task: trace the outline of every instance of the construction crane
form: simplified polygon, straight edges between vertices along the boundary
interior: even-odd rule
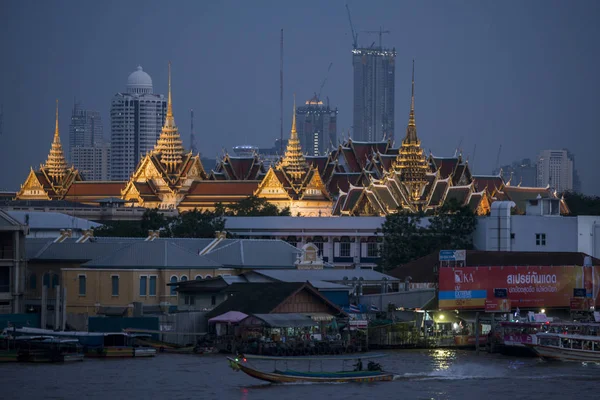
[[[328,77],[329,72],[333,64],[331,61],[328,68],[324,79],[320,87],[317,97],[317,99],[319,99],[321,98],[321,94],[323,87],[324,87]]]
[[[353,24],[351,18],[350,10],[349,9],[348,4],[346,4],[346,7],[349,21],[352,35],[353,43],[353,49],[357,49],[358,47],[358,34],[355,32]]]
[[[497,155],[495,166],[495,170],[498,170],[500,162],[500,158],[502,147],[502,145],[500,145],[499,148]]]
[[[382,48],[382,35],[385,34],[389,34],[390,32],[389,30],[385,30],[385,31],[380,27],[381,28],[377,31],[363,31],[364,33],[373,34],[378,34],[379,36],[379,47]]]

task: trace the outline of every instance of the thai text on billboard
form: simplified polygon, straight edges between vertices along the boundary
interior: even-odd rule
[[[486,299],[494,299],[494,288],[507,288],[508,297],[512,308],[558,307],[570,308],[574,288],[588,287],[593,303],[597,305],[598,293],[600,286],[600,267],[562,266],[507,266],[503,267],[441,267],[439,271],[439,303],[440,309],[485,309]],[[590,279],[592,282],[583,282]]]

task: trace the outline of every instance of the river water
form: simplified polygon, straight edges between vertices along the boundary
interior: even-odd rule
[[[600,365],[594,364],[547,362],[532,358],[518,358],[465,351],[439,349],[435,350],[403,350],[386,352],[390,357],[378,359],[385,369],[398,374],[399,378],[392,382],[368,383],[270,385],[231,370],[223,356],[161,354],[154,358],[144,359],[102,360],[88,359],[82,362],[67,364],[0,364],[0,399],[78,399],[134,400],[165,399],[238,399],[242,400],[343,399],[480,399],[489,400],[542,399],[547,400],[562,399],[600,399]],[[340,370],[342,361],[324,361],[324,369]],[[269,370],[275,365],[269,361],[254,361],[253,365]],[[287,366],[294,370],[308,364],[294,361]],[[311,363],[313,369],[320,368],[320,363]],[[351,368],[352,361],[347,361],[345,367]]]

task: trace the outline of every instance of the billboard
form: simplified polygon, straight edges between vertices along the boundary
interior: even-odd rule
[[[502,267],[439,267],[439,309],[486,309],[486,300],[495,300],[495,288],[505,288],[512,308],[538,308],[551,307],[570,308],[574,289],[585,287],[593,303],[597,303],[598,293],[600,286],[600,267],[564,266],[506,266]]]
[[[485,304],[485,312],[498,312],[505,313],[511,311],[511,300],[506,298],[494,298],[490,299],[486,299]]]

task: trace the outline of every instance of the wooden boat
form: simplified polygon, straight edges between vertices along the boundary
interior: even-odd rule
[[[593,336],[573,334],[545,333],[537,334],[537,344],[525,344],[531,348],[541,357],[548,360],[570,361],[583,362],[600,362],[600,336]]]
[[[105,358],[151,357],[156,355],[156,349],[150,347],[140,346],[137,342],[137,335],[130,334],[125,332],[106,333],[86,332],[64,331],[56,331],[34,328],[12,328],[5,330],[5,334],[18,338],[22,336],[29,336],[34,335],[67,339],[76,339],[83,348],[83,352],[86,357]]]
[[[18,362],[18,348],[14,338],[9,336],[0,334],[0,363],[7,362]]]
[[[355,369],[354,371],[325,372],[321,371],[317,372],[307,371],[281,370],[276,369],[272,372],[261,371],[249,364],[247,358],[243,356],[234,357],[227,357],[230,367],[235,371],[241,371],[254,378],[272,383],[295,383],[300,382],[323,383],[363,382],[392,381],[394,378],[394,374],[381,370],[381,368],[370,370]],[[255,357],[255,358],[279,360],[290,360],[297,361],[302,359],[311,361],[334,360],[359,360],[360,365],[362,366],[361,357],[345,358],[341,357],[333,358],[307,357],[295,357],[291,358],[281,357]],[[371,358],[380,357],[384,355],[380,355],[362,358]],[[369,365],[380,365],[374,363]]]

